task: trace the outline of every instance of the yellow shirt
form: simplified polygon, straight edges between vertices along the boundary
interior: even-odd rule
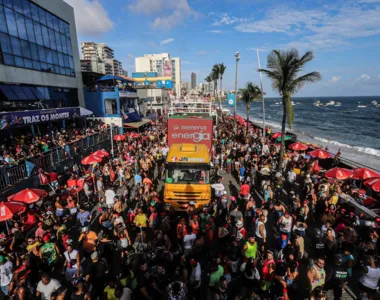
[[[85,235],[82,233],[79,238],[79,242],[83,240],[83,247],[86,252],[90,253],[96,250],[96,243],[98,239],[96,232],[90,231],[86,234],[88,235]]]
[[[339,199],[338,196],[332,196],[331,199],[331,203],[335,205],[337,204]]]
[[[105,290],[104,288],[104,293],[108,294],[107,295],[107,299],[105,300],[117,300],[115,293],[115,288],[111,288],[110,286],[106,286]]]
[[[147,218],[145,214],[137,214],[135,218],[135,222],[136,226],[147,227]]]

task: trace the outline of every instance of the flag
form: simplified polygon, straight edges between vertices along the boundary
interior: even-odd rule
[[[26,160],[25,162],[26,168],[27,177],[31,177],[30,176],[35,166],[35,164],[31,163],[32,162]]]
[[[40,174],[39,172],[40,185],[48,185],[50,183],[48,177],[45,173],[41,172]]]

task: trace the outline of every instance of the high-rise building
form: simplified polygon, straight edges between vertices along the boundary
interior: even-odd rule
[[[195,89],[197,84],[196,83],[196,73],[192,72],[194,73],[191,73],[191,89]]]
[[[48,1],[44,0],[24,0],[22,1],[0,1],[0,111],[19,110],[26,110],[32,107],[59,107],[84,105],[83,87],[74,15],[74,9],[63,0]]]
[[[86,42],[82,42],[81,45],[82,56],[81,63],[81,68],[82,72],[94,72],[103,74],[107,74],[119,76],[124,74],[124,71],[122,67],[122,63],[114,58],[114,50],[107,45],[103,43]]]
[[[169,53],[163,53],[159,54],[145,54],[144,56],[135,58],[135,64],[136,72],[157,72],[157,76],[166,78],[170,77],[173,82],[174,90],[180,98],[181,94],[181,69],[180,58],[171,57]]]

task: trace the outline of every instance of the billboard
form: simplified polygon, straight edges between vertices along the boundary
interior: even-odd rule
[[[211,146],[213,137],[213,119],[195,118],[188,118],[169,118],[168,123],[168,142],[169,148],[172,144],[177,143],[204,144],[211,150]]]
[[[172,77],[173,73],[172,75],[172,66],[171,61],[169,57],[165,57],[164,59],[163,57],[163,72],[162,76],[165,77]]]

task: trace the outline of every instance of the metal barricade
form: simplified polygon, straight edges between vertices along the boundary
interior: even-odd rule
[[[27,178],[27,176],[26,167],[25,164],[21,165],[20,165],[12,167],[6,170],[6,176],[5,180],[7,184],[7,186],[16,184],[17,183],[22,181]]]

